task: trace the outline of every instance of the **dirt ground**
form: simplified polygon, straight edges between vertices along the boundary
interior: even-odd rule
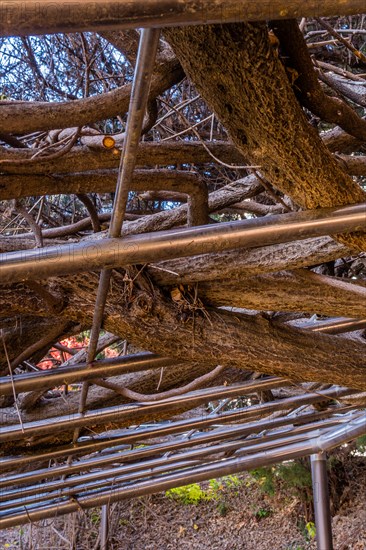
[[[298,498],[282,491],[271,497],[263,493],[258,483],[248,474],[242,474],[238,486],[228,487],[224,483],[218,487],[214,498],[194,504],[186,504],[161,494],[121,502],[111,507],[110,520],[111,537],[109,546],[110,550],[207,550],[311,550],[316,548],[315,542],[306,527],[301,504]],[[0,532],[0,549],[47,550],[56,549],[95,550],[99,548],[99,537],[100,509],[94,509],[85,514],[81,513],[28,526]],[[340,507],[333,519],[334,549],[339,550],[366,550],[366,459],[358,459],[357,464],[357,475],[352,475],[351,483],[345,488],[340,500]]]

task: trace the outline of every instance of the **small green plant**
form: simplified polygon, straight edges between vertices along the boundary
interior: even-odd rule
[[[234,475],[229,475],[222,478],[209,480],[207,490],[203,489],[198,483],[195,483],[180,487],[170,489],[165,493],[168,498],[172,498],[184,504],[197,504],[203,501],[208,501],[212,500],[219,501],[221,504],[224,500],[225,494],[225,489],[233,490],[234,488],[238,488],[242,483],[239,477]]]
[[[229,511],[230,508],[229,508],[228,504],[224,501],[220,501],[217,505],[217,509],[220,516],[225,517]]]
[[[366,453],[366,434],[356,439],[356,445],[357,451],[359,451],[361,453]]]
[[[276,476],[280,479],[285,483],[287,487],[294,489],[299,489],[311,487],[312,486],[311,471],[307,468],[301,463],[297,461],[281,464],[276,467]]]
[[[258,520],[263,519],[271,515],[272,511],[271,509],[267,508],[259,508],[254,514],[255,516]]]
[[[93,525],[98,525],[100,522],[100,514],[99,510],[92,510],[90,515],[90,519]]]
[[[316,527],[314,522],[308,522],[305,526],[306,531],[308,540],[313,540],[316,536]]]
[[[234,475],[227,475],[229,476],[225,476],[223,479],[226,485],[229,489],[237,488],[241,486],[242,485],[242,481],[238,476]]]
[[[168,498],[172,498],[184,504],[191,504],[195,505],[202,501],[210,500],[214,496],[210,496],[209,492],[202,489],[198,483],[194,483],[185,486],[169,489],[171,490],[166,491],[166,495]]]
[[[273,467],[260,467],[249,472],[252,476],[258,483],[261,491],[271,496],[275,495],[275,476],[274,471],[275,471]]]

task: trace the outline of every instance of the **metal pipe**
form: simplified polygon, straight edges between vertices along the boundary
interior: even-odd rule
[[[160,30],[156,29],[142,29],[140,37],[137,59],[130,100],[126,131],[117,179],[116,192],[111,221],[108,232],[109,238],[120,237],[135,165],[138,146],[140,140],[143,122],[147,104],[152,74],[159,42]],[[94,360],[110,283],[111,269],[104,269],[101,273],[99,282],[88,351],[88,363]],[[88,385],[86,381],[83,393],[85,397],[81,399],[80,412],[84,411]]]
[[[340,334],[354,331],[366,328],[366,319],[338,318],[333,319],[329,319],[321,321],[309,322],[305,323],[301,325],[295,325],[299,328],[304,328],[311,331],[316,332],[323,332],[329,334]]]
[[[142,29],[140,39],[135,74],[132,89],[125,137],[118,176],[115,200],[109,232],[109,237],[119,237],[121,232],[128,195],[131,185],[133,172],[135,167],[137,151],[141,135],[142,127],[148,99],[150,84],[158,46],[160,34],[160,30],[156,29]]]
[[[0,7],[0,36],[48,34],[67,32],[118,30],[125,28],[174,26],[228,22],[270,20],[289,18],[323,16],[350,15],[364,12],[364,0],[325,0],[321,2],[314,0],[302,1],[274,0],[270,2],[262,0],[255,2],[248,0],[183,0],[113,0],[95,0],[91,2],[82,2],[74,0],[64,0],[60,2],[50,2],[46,0],[2,0]]]
[[[15,438],[22,439],[47,434],[52,430],[53,433],[58,433],[68,429],[104,423],[121,421],[123,417],[128,417],[132,414],[135,419],[140,415],[159,413],[166,411],[171,412],[189,404],[196,406],[217,399],[221,399],[229,396],[233,397],[263,390],[273,386],[273,380],[269,379],[253,383],[249,382],[245,384],[228,387],[212,388],[194,392],[190,392],[181,396],[173,397],[159,402],[142,404],[131,404],[114,407],[110,407],[96,411],[88,411],[83,415],[79,413],[64,416],[25,423],[21,426],[12,426],[3,428],[0,434],[0,441],[10,441]],[[346,388],[332,387],[332,388],[314,393],[289,398],[274,402],[248,407],[246,411],[242,411],[239,415],[249,417],[285,409],[295,405],[315,403],[330,398],[339,398],[346,395],[351,395],[359,391]],[[277,385],[282,386],[283,382],[279,381]]]
[[[45,468],[27,473],[23,471],[19,474],[13,474],[0,480],[0,489],[21,483],[34,483],[48,477],[53,477],[73,474],[92,468],[105,466],[114,462],[127,462],[149,458],[159,452],[169,452],[178,450],[186,447],[210,443],[230,437],[246,437],[265,430],[269,430],[293,424],[295,430],[299,427],[314,421],[326,426],[330,422],[345,422],[350,420],[348,415],[325,421],[323,420],[335,411],[324,411],[313,413],[306,413],[298,417],[285,417],[236,425],[231,427],[225,427],[205,433],[194,434],[188,439],[167,442],[136,449],[85,459],[76,463],[56,466],[51,469]],[[115,445],[111,442],[106,443],[114,449],[122,443],[134,443],[154,437],[170,435],[188,428],[182,426],[177,421],[178,426],[170,425],[169,430],[156,428],[142,433],[138,430],[131,435],[131,430],[126,430],[126,435],[116,440]],[[9,469],[15,462],[19,464],[19,459],[13,458],[0,462],[1,470]],[[58,456],[62,457],[70,454],[73,449],[67,448]],[[85,450],[84,454],[101,450],[101,444],[97,444],[96,449]],[[26,457],[20,465],[27,463],[34,457]],[[56,458],[52,453],[47,453],[45,459]],[[336,410],[340,412],[350,408],[341,408]],[[203,421],[207,430],[207,422]]]
[[[311,455],[311,464],[314,508],[316,531],[317,548],[320,550],[333,550],[331,517],[330,510],[330,503],[328,485],[326,454],[324,453],[319,453]]]
[[[326,434],[321,437],[318,443],[319,449],[321,451],[328,451],[342,444],[352,440],[365,434],[366,434],[366,413],[364,413],[354,418],[353,418],[348,422],[346,426],[341,429],[337,429],[331,434]]]
[[[163,464],[170,464],[179,458],[190,459],[239,449],[248,453],[274,445],[278,444],[277,440],[290,437],[304,437],[303,432],[310,433],[317,431],[321,433],[327,428],[345,421],[345,419],[331,419],[326,422],[322,421],[307,425],[298,426],[294,428],[265,435],[258,435],[244,441],[238,439],[224,444],[222,440],[235,437],[244,437],[241,432],[245,431],[245,425],[232,431],[228,430],[216,430],[213,437],[209,434],[203,434],[193,439],[182,438],[177,441],[170,441],[160,444],[152,445],[144,449],[154,456],[159,453],[164,455],[163,457],[143,461],[135,451],[131,450],[120,453],[114,453],[105,457],[97,457],[76,463],[72,465],[64,465],[52,468],[45,468],[38,471],[14,475],[2,480],[2,488],[15,485],[25,484],[27,487],[8,490],[0,492],[0,503],[19,496],[23,497],[40,493],[40,489],[46,490],[45,483],[33,485],[27,485],[51,478],[75,474],[79,475],[56,481],[51,481],[46,484],[52,491],[79,484],[78,480],[88,481],[116,475],[123,473],[132,473],[148,467],[154,468]],[[82,471],[103,467],[122,462],[122,466],[86,474],[80,475]],[[198,450],[191,450],[191,447],[205,444],[206,446]],[[130,464],[131,459],[130,455],[135,455],[137,462]],[[219,440],[219,444],[208,447],[207,444]],[[183,452],[177,453],[181,448],[189,448]],[[175,454],[167,454],[175,450]],[[146,458],[145,451],[143,458]]]
[[[104,504],[101,509],[101,513],[100,534],[100,550],[108,550],[109,527],[109,504]]]
[[[301,443],[309,438],[321,435],[322,431],[318,429],[304,431],[307,433],[297,433],[277,434],[276,438],[272,437],[251,445],[247,442],[235,441],[219,444],[212,447],[201,448],[155,459],[149,461],[126,466],[124,465],[103,471],[98,471],[55,482],[47,482],[31,487],[20,488],[3,494],[1,499],[4,504],[0,504],[0,514],[6,515],[11,508],[28,507],[33,504],[49,500],[61,499],[71,495],[84,496],[89,492],[108,486],[114,489],[124,483],[130,483],[134,480],[153,476],[175,470],[202,464],[207,456],[207,464],[221,460],[217,455],[227,452],[236,451],[236,456],[247,455],[257,452],[269,451],[282,446],[297,443]]]
[[[15,375],[12,381],[9,376],[4,377],[0,377],[0,395],[13,395],[13,390],[17,393],[28,392],[35,390],[52,388],[64,384],[70,384],[86,380],[91,380],[95,378],[116,376],[126,373],[133,373],[172,365],[171,359],[166,357],[161,357],[151,353],[142,353],[128,356],[99,360],[89,363],[86,362],[59,368],[46,370],[39,372]]]
[[[182,228],[126,237],[87,241],[44,248],[6,253],[0,255],[0,283],[5,284],[65,274],[140,263],[143,264],[167,259],[191,256],[199,254],[219,252],[230,249],[262,246],[294,240],[299,240],[317,236],[366,230],[366,203],[351,206],[331,208],[277,215],[254,219],[188,228]]]
[[[228,396],[234,397],[283,385],[284,381],[283,379],[271,377],[267,379],[258,381],[252,381],[227,387],[223,386],[214,388],[206,388],[156,402],[143,404],[137,403],[130,403],[113,407],[109,407],[95,411],[89,411],[84,415],[77,413],[70,415],[63,416],[51,419],[49,418],[42,420],[25,423],[21,426],[4,427],[0,433],[0,441],[7,441],[11,440],[15,437],[26,438],[37,434],[39,435],[49,433],[52,429],[55,433],[66,429],[73,428],[110,421],[115,422],[119,419],[132,414],[134,418],[138,418],[138,413],[146,414],[168,410],[174,410],[193,402],[196,406],[211,400],[223,398]],[[339,387],[337,390],[334,390],[338,396]],[[351,390],[356,394],[359,390]],[[352,391],[347,389],[346,392]]]
[[[81,507],[86,508],[112,503],[125,498],[131,498],[165,490],[188,483],[203,481],[211,478],[240,472],[244,470],[276,463],[320,452],[319,446],[322,442],[322,437],[290,445],[285,445],[271,451],[266,451],[245,457],[232,458],[215,463],[202,466],[150,480],[144,481],[110,490],[98,492],[94,494],[60,503],[44,506],[40,509],[27,510],[12,514],[0,520],[0,530],[24,523],[36,521],[49,517],[70,513],[76,511]],[[361,415],[354,425],[354,434],[362,423],[365,430],[365,415]],[[345,426],[344,431],[344,441],[348,441],[350,433]],[[336,440],[339,441],[339,433]]]
[[[125,434],[113,439],[108,438],[100,441],[93,440],[85,444],[77,443],[71,447],[70,446],[58,448],[44,453],[0,459],[0,468],[2,472],[13,471],[17,467],[21,468],[35,462],[46,462],[66,456],[95,453],[107,448],[115,448],[122,444],[131,444],[143,439],[174,434],[180,432],[193,429],[206,429],[215,424],[224,424],[230,422],[237,422],[240,417],[240,410],[232,412],[205,418],[197,417],[168,424],[163,427],[159,426],[152,428],[140,428],[134,431],[124,430]],[[265,430],[288,425],[298,425],[315,420],[323,419],[334,413],[334,409],[312,413],[306,413],[296,417],[282,417],[275,419],[268,419],[251,422],[229,428],[233,430],[238,429],[242,437]],[[129,451],[128,456],[129,460],[146,458],[156,451],[150,445],[149,449],[142,448]],[[0,480],[0,488],[13,484],[22,478],[27,478],[34,473],[29,474],[23,473]],[[57,471],[66,474],[71,468],[71,473],[79,470],[72,465],[68,465],[67,470],[61,472],[60,468],[66,468],[66,466],[59,466]],[[351,411],[353,407],[345,406],[337,408],[336,413],[340,414]],[[210,441],[215,441],[216,437],[212,435]],[[87,465],[88,461],[84,459],[83,464]],[[83,468],[78,461],[78,467]],[[42,477],[45,472],[42,470]],[[93,461],[94,466],[94,459],[88,459]],[[193,439],[197,436],[193,435]],[[126,460],[126,456],[122,459]]]

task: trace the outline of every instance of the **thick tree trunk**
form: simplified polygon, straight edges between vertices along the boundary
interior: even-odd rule
[[[104,319],[104,328],[110,332],[128,340],[139,348],[155,352],[161,355],[171,357],[178,361],[190,361],[213,367],[217,364],[276,375],[299,381],[314,381],[344,385],[362,390],[366,389],[366,372],[364,362],[365,345],[332,336],[311,333],[270,321],[260,315],[233,314],[220,310],[207,308],[187,295],[184,299],[174,302],[156,287],[149,291],[146,284],[140,285],[137,279],[134,284],[124,279],[125,275],[115,272]],[[95,274],[82,274],[53,281],[54,288],[63,298],[65,306],[60,316],[83,325],[90,325],[94,309],[97,278]],[[39,302],[33,292],[19,286],[3,292],[3,313],[15,312],[31,314],[35,307],[40,311]],[[332,369],[328,368],[330,356],[332,360]],[[47,309],[42,313],[47,316]],[[13,304],[16,296],[17,304]]]
[[[270,42],[266,25],[259,23],[249,24],[237,24],[166,29],[165,34],[181,62],[187,74],[228,131],[235,144],[250,160],[252,164],[260,166],[260,172],[274,185],[289,196],[298,204],[307,208],[355,203],[364,201],[366,196],[359,186],[342,171],[322,142],[317,132],[308,122],[296,99],[283,66]],[[366,236],[354,234],[343,240],[350,245],[362,250],[366,249]]]

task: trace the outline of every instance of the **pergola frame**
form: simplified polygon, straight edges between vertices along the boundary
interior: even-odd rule
[[[143,27],[152,29],[143,31],[131,100],[126,137],[119,173],[116,199],[108,239],[79,245],[65,245],[57,248],[0,255],[0,283],[31,280],[58,274],[102,269],[87,364],[81,367],[70,366],[62,371],[0,379],[0,390],[3,394],[44,388],[59,381],[83,380],[84,384],[79,413],[70,417],[30,423],[1,430],[0,441],[8,441],[15,437],[23,439],[46,433],[49,429],[61,431],[66,423],[75,430],[73,444],[62,448],[58,457],[70,457],[67,466],[45,469],[41,464],[50,457],[47,453],[10,457],[0,464],[10,472],[0,484],[5,489],[0,498],[0,529],[76,511],[81,507],[104,506],[118,500],[156,492],[187,483],[204,480],[282,461],[312,455],[314,487],[321,487],[322,497],[315,502],[319,548],[332,548],[324,462],[325,452],[366,432],[366,416],[355,406],[334,405],[333,399],[357,394],[356,390],[335,387],[315,392],[305,391],[299,396],[276,402],[242,408],[230,413],[214,412],[206,417],[173,422],[152,428],[142,427],[78,441],[79,428],[119,414],[134,417],[160,410],[172,413],[189,400],[198,405],[211,401],[252,394],[256,391],[291,385],[290,381],[272,377],[239,385],[200,390],[154,403],[135,404],[85,413],[85,403],[89,385],[95,378],[170,365],[169,359],[149,354],[110,361],[94,361],[112,267],[193,255],[199,253],[284,242],[310,237],[364,229],[366,218],[365,204],[341,208],[291,214],[244,222],[189,228],[125,238],[119,238],[131,182],[146,103],[153,60],[148,53],[156,50],[159,32],[155,27],[247,20],[263,20],[305,16],[359,13],[365,7],[364,1],[338,2],[256,2],[245,0],[228,1],[154,0],[77,2],[70,0],[57,4],[39,0],[35,2],[2,2],[0,9],[0,36]],[[310,330],[341,333],[365,325],[365,320],[336,320],[319,327],[309,326]],[[322,412],[309,412],[309,405],[329,400]],[[17,473],[27,461],[37,468],[27,475]],[[177,434],[173,439],[154,444],[149,439]],[[104,513],[101,534],[104,547],[108,529]],[[142,450],[126,449],[134,442],[148,442]],[[87,453],[93,457],[73,463],[73,457]],[[91,470],[89,474],[77,477],[85,469]],[[33,485],[42,479],[42,486]],[[195,431],[187,436],[187,429]]]

